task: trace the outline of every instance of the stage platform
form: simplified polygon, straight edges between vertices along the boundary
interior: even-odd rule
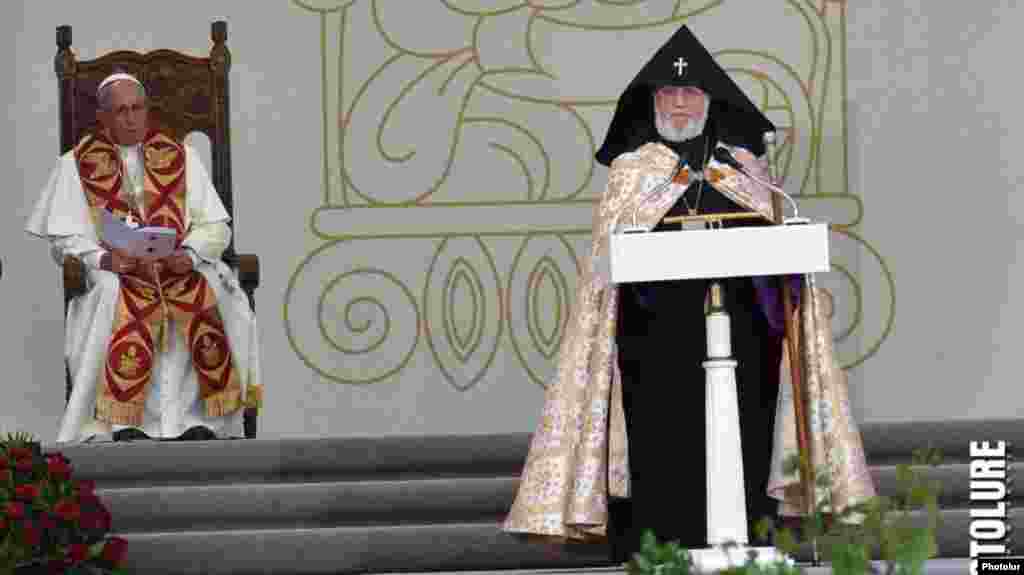
[[[604,568],[570,569],[520,570],[496,571],[471,571],[440,573],[434,575],[625,575],[626,571],[619,567],[608,567]],[[936,559],[928,562],[922,575],[963,575],[968,573],[969,559]],[[807,575],[827,575],[832,572],[826,567],[820,567],[804,566]],[[881,564],[876,563],[876,567],[882,568]]]
[[[449,572],[472,573],[622,573],[622,566],[611,565],[603,545],[550,546],[526,542],[500,531],[501,521],[512,502],[529,443],[529,434],[437,437],[224,440],[208,442],[149,442],[89,444],[64,449],[79,477],[93,479],[114,517],[114,531],[129,540],[129,572],[139,574],[290,574]],[[1004,440],[1024,447],[1024,420],[863,425],[862,432],[877,488],[885,496],[896,489],[896,464],[910,460],[912,450],[930,444],[943,450],[947,461],[928,475],[943,483],[943,522],[938,536],[942,560],[930,563],[927,573],[965,573],[969,543],[969,441]],[[1013,526],[1024,529],[1024,506],[1016,493],[1010,506]],[[1019,474],[1022,466],[1014,463],[1010,474]],[[814,567],[808,573],[828,572]]]

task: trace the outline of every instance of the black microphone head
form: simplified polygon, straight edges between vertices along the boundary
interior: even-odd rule
[[[718,162],[730,165],[730,166],[737,167],[738,162],[730,151],[726,148],[722,146],[718,146],[713,151],[712,155]]]

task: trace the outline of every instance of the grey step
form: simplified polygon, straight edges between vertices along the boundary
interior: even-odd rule
[[[530,440],[528,434],[502,435],[368,438],[282,439],[227,440],[196,442],[171,442],[147,441],[120,443],[87,444],[63,448],[62,452],[71,460],[76,476],[95,480],[105,487],[148,485],[201,484],[243,482],[300,482],[464,476],[510,476],[520,474]]]
[[[576,568],[608,565],[607,553],[603,546],[584,545],[556,546],[525,542],[501,531],[497,523],[462,523],[462,524],[354,527],[312,529],[163,532],[124,535],[128,541],[127,570],[133,574],[220,575],[363,573],[376,572],[455,571],[473,569],[503,569]]]
[[[515,476],[489,478],[457,478],[384,481],[232,484],[152,486],[144,487],[101,489],[100,494],[110,505],[121,523],[134,521],[151,528],[206,528],[211,525],[262,527],[267,515],[274,516],[281,526],[339,525],[348,522],[409,519],[464,520],[501,513],[511,504],[519,481]],[[969,465],[954,465],[924,470],[927,478],[937,480],[943,485],[944,504],[956,506],[967,502],[969,491]],[[884,495],[894,495],[898,486],[896,466],[884,466],[871,469],[878,492]],[[152,517],[158,517],[157,524],[152,524]]]
[[[325,482],[285,484],[246,484],[195,486],[158,486],[96,490],[111,511],[117,531],[132,532],[190,530],[339,527],[349,525],[462,522],[488,520],[497,521],[506,514],[512,503],[518,483],[518,477],[466,478],[405,481]]]
[[[71,460],[78,477],[94,479],[108,487],[137,485],[141,482],[151,485],[275,482],[299,482],[465,476],[510,476],[520,474],[529,446],[530,434],[460,436],[407,436],[376,438],[272,439],[234,440],[203,442],[146,442],[97,444],[66,447],[62,450]],[[861,430],[870,466],[909,462],[912,450],[932,444],[943,451],[946,463],[967,463],[970,440],[1004,440],[1024,447],[1024,423],[1020,420],[863,424]]]
[[[938,481],[941,486],[939,501],[940,506],[947,507],[965,507],[969,505],[970,497],[970,464],[944,464],[937,467],[913,467],[914,471],[919,473],[923,478],[929,481]],[[902,490],[897,478],[897,466],[892,465],[871,466],[870,470],[875,486],[878,495],[891,496]],[[1005,473],[1008,480],[1014,476],[1024,478],[1024,463],[1014,463],[1009,464]],[[1024,493],[1014,492],[1008,497],[1009,501],[1024,502]]]
[[[571,568],[523,569],[481,570],[455,571],[440,571],[428,572],[434,575],[625,575],[626,572],[624,566],[616,565],[617,566],[599,567]],[[396,575],[401,572],[381,573],[377,575]]]
[[[371,526],[311,529],[204,531],[187,531],[123,534],[129,542],[128,568],[131,573],[222,574],[293,573],[297,574],[387,572],[420,572],[474,570],[562,568],[596,566],[610,567],[605,548],[599,545],[576,545],[560,546],[530,543],[502,532],[498,523],[463,523],[442,525]],[[939,536],[940,556],[946,558],[966,557],[969,552],[968,526],[970,519],[967,510],[945,511]],[[1016,529],[1024,527],[1024,513],[1016,510],[1011,516]],[[802,554],[797,558],[805,562],[810,558]]]
[[[940,517],[936,540],[939,549],[938,558],[949,558],[968,557],[970,552],[970,510],[965,507],[955,509],[940,509]],[[1016,532],[1024,528],[1024,508],[1007,507],[1008,522]],[[910,524],[923,527],[927,524],[927,514],[922,511],[914,511],[908,514]],[[810,547],[804,545],[797,554],[797,559],[801,561],[810,561],[812,557]],[[1019,551],[1014,547],[1012,551]]]
[[[510,506],[529,444],[529,433],[484,436],[301,439],[198,442],[151,442],[87,445],[61,449],[71,460],[77,477],[95,479],[114,516],[115,529],[129,538],[133,573],[305,573],[574,568],[608,565],[604,545],[554,547],[524,542],[500,531],[500,520]],[[861,429],[879,494],[894,494],[896,463],[909,461],[911,450],[931,444],[943,450],[947,464],[923,473],[943,483],[944,522],[938,536],[943,557],[967,555],[969,514],[965,508],[969,486],[968,447],[971,440],[1006,440],[1024,446],[1021,421],[1008,422],[958,422],[862,425]],[[1021,514],[1014,510],[1011,522],[1020,530]]]
[[[574,569],[513,570],[471,571],[449,572],[435,572],[431,575],[626,575],[626,570],[620,566],[613,567]],[[926,562],[922,575],[963,575],[968,573],[969,559],[935,559]],[[818,566],[800,565],[805,571],[806,575],[829,575],[833,572],[827,565]],[[884,573],[884,564],[875,561],[874,567]]]
[[[102,489],[97,492],[110,508],[121,531],[235,528],[305,528],[380,523],[472,521],[502,517],[512,504],[518,484],[518,477],[462,478],[381,481],[292,483],[218,484],[202,486],[160,486]],[[923,470],[926,479],[939,481],[943,488],[940,504],[945,508],[967,507],[969,503],[969,466],[958,464]],[[895,465],[872,468],[872,475],[879,494],[891,497],[899,487]],[[1011,476],[1024,469],[1024,464],[1015,464],[1010,471]],[[1012,501],[1019,501],[1022,497],[1016,492]]]
[[[970,552],[970,525],[971,519],[969,509],[962,508],[958,509],[941,509],[941,517],[937,537],[940,557],[968,557]],[[1019,532],[1024,528],[1024,508],[1011,508],[1007,509],[1008,520],[1014,531]],[[922,513],[915,513],[916,524],[925,525],[926,516]]]
[[[943,452],[945,462],[969,462],[970,442],[975,441],[1004,441],[1012,444],[1009,450],[1024,450],[1024,419],[999,419],[991,420],[918,421],[891,423],[866,423],[859,426],[866,454],[870,464],[877,465],[909,461],[912,451],[931,445]]]

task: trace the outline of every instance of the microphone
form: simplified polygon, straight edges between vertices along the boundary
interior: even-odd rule
[[[730,150],[720,143],[714,150],[712,154],[713,158],[720,163],[725,164],[733,168],[748,178],[759,184],[784,197],[791,205],[794,215],[790,218],[785,218],[783,223],[806,223],[804,218],[800,218],[797,204],[794,199],[778,186],[754,176],[748,172],[745,168],[735,157]]]
[[[745,175],[749,175],[744,167],[724,145],[719,144],[714,150],[712,155],[716,161],[730,166]]]

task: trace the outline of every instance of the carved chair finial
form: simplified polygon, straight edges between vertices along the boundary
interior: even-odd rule
[[[63,25],[56,28],[56,41],[58,49],[54,62],[54,69],[59,80],[73,76],[76,70],[76,58],[71,50],[72,36],[72,28],[68,25]]]
[[[211,37],[214,44],[220,45],[226,43],[227,33],[227,22],[222,20],[213,22],[211,28]]]
[[[68,25],[57,26],[56,33],[56,40],[58,48],[63,51],[69,49],[72,43],[72,27]]]

